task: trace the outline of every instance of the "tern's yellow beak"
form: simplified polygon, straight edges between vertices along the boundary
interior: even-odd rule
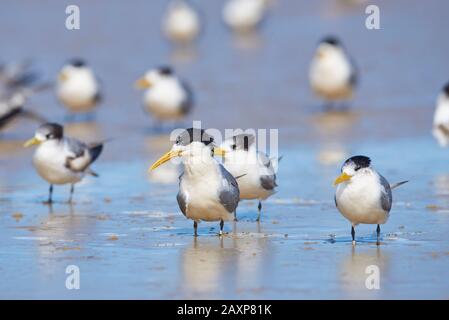
[[[151,87],[152,84],[146,79],[144,78],[139,78],[135,83],[135,87],[139,89],[145,89]]]
[[[225,156],[226,151],[224,149],[217,147],[215,147],[214,150],[214,155],[223,156]]]
[[[334,186],[335,186],[345,181],[350,180],[352,176],[349,175],[343,172],[339,177],[338,176],[334,182]]]
[[[173,158],[181,155],[181,151],[169,151],[152,164],[148,171],[154,170],[155,169],[164,163],[168,161]]]
[[[24,147],[28,147],[39,144],[42,142],[35,137],[34,137],[30,139],[24,143]]]
[[[62,82],[67,80],[68,78],[67,74],[64,72],[60,72],[58,75],[59,82],[60,81]]]

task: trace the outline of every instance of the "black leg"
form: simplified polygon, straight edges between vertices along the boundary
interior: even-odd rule
[[[258,208],[258,216],[257,221],[260,221],[260,217],[261,213],[262,205],[261,201],[259,199]]]
[[[376,243],[379,247],[380,243],[380,226],[378,223],[376,231],[377,233],[377,241]]]
[[[74,184],[71,184],[70,194],[69,198],[68,203],[72,203],[72,199],[74,191]]]
[[[355,230],[353,225],[351,228],[352,242],[353,246],[354,245],[356,244],[355,239]]]
[[[44,203],[48,204],[52,204],[53,200],[52,202],[53,185],[51,184],[50,183],[49,192],[49,197],[47,202]]]
[[[222,236],[223,232],[224,222],[223,220],[220,220],[220,231],[219,235]]]
[[[236,214],[236,209],[234,212],[234,221],[238,221]]]
[[[198,225],[196,221],[194,221],[194,237],[197,237],[198,235],[197,231]]]

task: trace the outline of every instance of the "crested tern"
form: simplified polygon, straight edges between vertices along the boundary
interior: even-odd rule
[[[277,187],[275,170],[271,159],[263,152],[257,151],[256,146],[255,136],[251,134],[240,134],[225,140],[220,146],[224,152],[223,163],[225,168],[235,177],[237,177],[240,191],[240,199],[256,199],[259,201],[258,206],[258,216],[257,221],[259,221],[262,207],[262,200],[265,200],[276,192],[275,188]]]
[[[150,170],[153,170],[173,158],[177,157],[181,157],[184,167],[184,171],[179,178],[179,191],[177,197],[177,201],[180,209],[186,218],[194,220],[194,235],[197,236],[197,226],[199,221],[220,221],[220,236],[223,232],[224,221],[231,220],[239,202],[239,188],[236,179],[213,157],[214,153],[219,155],[223,155],[223,150],[215,146],[213,137],[209,135],[202,129],[191,128],[182,132],[177,138],[171,150],[151,165]]]
[[[387,222],[392,205],[392,191],[391,190],[409,181],[403,181],[392,185],[372,167],[370,158],[360,155],[349,158],[345,161],[341,169],[341,175],[336,179],[334,183],[337,187],[334,198],[336,206],[342,215],[352,223],[351,233],[353,246],[355,243],[355,232],[354,227],[359,224],[377,224],[377,245],[380,245],[380,225]]]
[[[433,125],[433,129],[432,133],[442,147],[447,147],[449,143],[449,81],[444,87],[442,91],[439,95],[437,99],[436,108],[434,115]]]
[[[331,106],[333,102],[349,100],[353,95],[357,82],[357,70],[351,58],[347,53],[339,39],[333,36],[328,36],[320,42],[316,50],[315,55],[311,63],[309,73],[309,79],[311,87],[316,95],[320,97],[326,101],[327,106]]]
[[[163,21],[163,29],[164,33],[169,40],[176,43],[189,43],[195,40],[198,36],[201,30],[201,22],[199,16],[194,7],[184,0],[173,0],[169,3],[168,10]]]
[[[178,78],[171,67],[164,66],[147,71],[143,77],[137,80],[136,87],[140,89],[147,89],[145,93],[144,92],[143,102],[145,110],[152,114],[157,119],[161,121],[166,120],[177,120],[182,118],[191,111],[193,104],[193,93],[188,84],[184,81]]]
[[[68,202],[71,203],[74,190],[74,185],[81,180],[87,174],[97,177],[98,175],[90,169],[90,165],[98,158],[102,151],[103,147],[103,143],[86,144],[78,140],[72,138],[64,137],[63,128],[61,125],[54,123],[47,123],[40,126],[36,131],[35,136],[24,144],[25,148],[34,145],[38,145],[33,156],[33,163],[39,175],[45,180],[50,183],[49,196],[47,203],[52,204],[52,199],[53,185],[71,184],[70,196]]]
[[[62,68],[58,75],[56,93],[58,98],[69,111],[77,113],[88,112],[92,111],[96,105],[100,103],[102,99],[102,95],[100,91],[99,84],[93,71],[84,60],[76,58],[72,60]]]

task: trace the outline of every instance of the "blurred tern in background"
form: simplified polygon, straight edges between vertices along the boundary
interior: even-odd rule
[[[309,70],[309,79],[311,87],[317,96],[325,100],[327,109],[331,109],[334,102],[348,100],[352,98],[357,82],[358,77],[355,65],[347,53],[339,40],[336,37],[330,36],[322,40],[319,44]]]
[[[433,123],[433,134],[442,148],[443,147],[447,147],[449,143],[449,81],[444,87],[442,91],[438,97],[437,102]]]
[[[272,160],[263,152],[257,151],[256,146],[255,136],[251,134],[240,134],[224,141],[221,146],[224,152],[223,163],[225,167],[234,177],[238,179],[238,183],[240,192],[240,199],[256,199],[259,201],[258,206],[258,216],[257,221],[260,221],[260,217],[262,206],[261,201],[266,199],[277,191],[274,189],[277,187],[275,169]]]
[[[88,145],[76,139],[64,137],[62,125],[54,123],[46,123],[38,128],[34,137],[26,142],[23,146],[28,147],[34,145],[38,145],[33,157],[33,163],[38,173],[42,178],[50,183],[49,196],[47,203],[51,205],[52,201],[53,184],[71,184],[70,197],[68,202],[71,203],[74,190],[74,184],[80,181],[87,174],[97,177],[98,175],[89,168],[92,163],[96,160],[102,151],[103,147],[103,143],[94,143]]]
[[[352,224],[351,232],[353,245],[355,245],[355,232],[354,227],[359,224],[377,224],[377,245],[380,245],[380,225],[387,222],[392,205],[392,194],[391,190],[407,182],[407,181],[400,182],[392,185],[372,167],[370,158],[363,156],[353,156],[345,161],[342,167],[340,176],[336,179],[334,183],[337,187],[334,200],[337,208],[344,217],[349,220]]]
[[[37,81],[40,77],[40,74],[32,70],[29,62],[16,64],[0,65],[0,129],[6,126],[20,116],[30,118],[39,122],[44,122],[45,119],[33,111],[25,109],[24,107],[30,96],[34,95],[36,93],[49,88],[53,85],[49,83],[37,83]]]
[[[198,14],[193,6],[190,5],[187,1],[181,0],[174,0],[169,3],[168,10],[164,18],[162,27],[164,33],[169,40],[175,43],[182,44],[187,44],[192,42],[198,38],[201,30],[201,21]]]
[[[58,76],[57,87],[57,97],[71,113],[85,113],[90,112],[101,102],[102,98],[98,82],[94,73],[84,60],[80,59],[73,59],[70,63],[64,66],[61,70]]]
[[[151,166],[149,170],[153,170],[173,158],[178,157],[182,157],[184,168],[184,172],[179,178],[179,191],[177,197],[177,201],[180,209],[186,218],[194,220],[194,235],[197,236],[197,224],[201,221],[220,221],[220,237],[223,232],[224,221],[232,220],[239,201],[239,190],[238,185],[234,177],[219,163],[213,157],[214,153],[219,155],[223,155],[223,150],[215,146],[213,137],[209,135],[202,129],[197,129],[191,128],[182,132],[177,138],[175,143],[169,152],[164,155]]]
[[[158,121],[179,120],[185,117],[191,110],[193,106],[193,93],[188,84],[177,77],[171,67],[164,66],[146,72],[145,75],[136,82],[136,87],[140,89],[147,89],[144,94],[143,101],[145,110],[152,114]]]
[[[225,4],[223,8],[223,20],[233,31],[238,32],[250,32],[255,30],[260,24],[264,18],[266,14],[267,8],[267,0],[228,0]]]

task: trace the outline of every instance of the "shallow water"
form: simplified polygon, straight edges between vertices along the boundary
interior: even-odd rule
[[[8,10],[0,11],[0,37],[10,46],[2,47],[2,59],[9,61],[32,57],[50,79],[67,58],[77,55],[85,56],[99,73],[105,89],[105,102],[98,110],[95,121],[65,124],[67,133],[89,141],[113,138],[94,167],[100,178],[87,178],[76,187],[74,206],[66,205],[69,187],[56,187],[54,195],[56,202],[51,208],[40,203],[47,197],[47,184],[38,177],[31,165],[31,151],[20,146],[34,131],[36,124],[21,120],[0,134],[0,298],[151,298],[305,299],[370,298],[449,298],[449,182],[448,151],[439,148],[430,133],[435,97],[449,73],[447,58],[449,44],[442,40],[449,25],[445,17],[449,4],[443,1],[381,1],[381,31],[369,31],[364,28],[364,6],[350,7],[334,1],[273,1],[270,15],[260,33],[249,39],[234,39],[221,24],[219,2],[198,2],[208,20],[206,31],[193,53],[178,52],[165,43],[155,24],[164,8],[164,1],[135,1],[132,6],[111,3],[107,15],[103,4],[79,1],[82,15],[81,31],[64,30],[64,5],[27,1],[8,2]],[[217,237],[218,223],[200,223],[198,240],[192,237],[193,225],[180,213],[176,203],[178,169],[168,164],[148,176],[148,165],[169,148],[168,135],[150,131],[151,121],[140,108],[140,93],[133,90],[132,83],[147,68],[163,62],[174,63],[182,75],[190,80],[197,93],[197,107],[189,120],[203,120],[203,127],[232,128],[279,128],[281,155],[278,192],[264,203],[261,223],[257,223],[257,202],[242,201],[238,209],[239,223],[226,222],[224,238]],[[359,226],[356,230],[359,242],[354,249],[350,241],[350,224],[334,208],[332,183],[344,158],[354,154],[365,154],[372,158],[374,166],[392,183],[406,179],[411,181],[394,191],[394,203],[389,222],[382,226],[382,245],[375,246],[375,226]],[[307,66],[317,40],[331,29],[341,36],[360,67],[362,80],[350,111],[324,114],[307,87]],[[52,92],[33,97],[29,107],[56,121],[64,121],[65,112],[58,104]],[[67,265],[79,265],[81,290],[67,290],[65,285]],[[380,290],[367,290],[365,268],[376,264],[380,271]]]

